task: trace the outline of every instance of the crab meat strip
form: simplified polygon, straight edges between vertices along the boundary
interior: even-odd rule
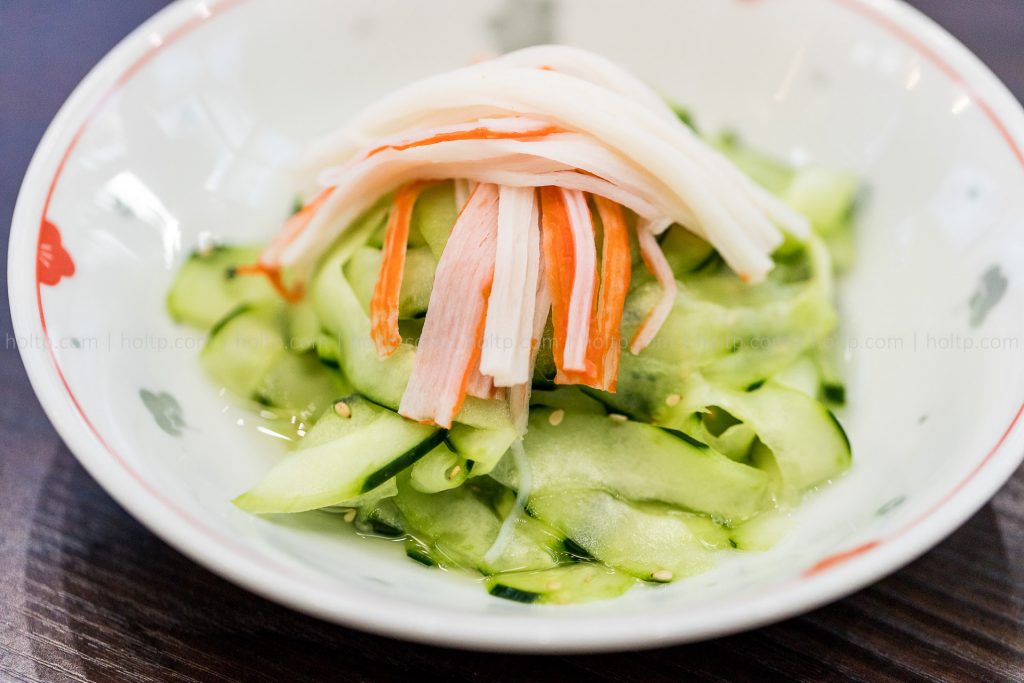
[[[748,201],[721,172],[710,172],[694,159],[713,153],[681,124],[672,125],[646,107],[616,93],[573,76],[537,69],[514,69],[475,72],[470,68],[423,80],[398,91],[365,110],[350,124],[351,138],[376,137],[420,123],[420,113],[427,110],[436,121],[444,112],[463,117],[467,110],[475,113],[490,107],[496,113],[509,112],[542,117],[566,129],[588,133],[649,170],[693,209],[702,231],[736,272],[750,280],[762,279],[773,265],[768,255],[750,236],[751,227],[740,222],[735,215],[737,202]]]
[[[596,337],[592,343],[591,349],[597,370],[596,388],[614,393],[616,387],[620,353],[620,325],[631,276],[631,260],[628,230],[622,206],[596,195],[594,200],[601,219],[603,236],[602,247],[601,282],[596,318]]]
[[[662,293],[658,301],[648,313],[631,340],[630,351],[637,355],[653,340],[671,311],[676,296],[677,286],[673,272],[658,243],[655,235],[659,227],[643,221],[636,229],[642,258],[646,266],[662,287]]]
[[[482,374],[478,361],[471,371],[467,381],[466,394],[477,398],[488,399],[499,399],[504,397],[506,391],[504,388],[495,386],[494,378],[488,375]]]
[[[538,269],[535,287],[535,301],[529,362],[528,376],[532,378],[534,371],[537,355],[541,345],[544,330],[551,311],[552,305],[545,266],[544,251],[540,250],[538,254]],[[529,380],[509,389],[509,404],[512,423],[520,434],[526,434],[529,412],[529,402],[533,383]]]
[[[527,381],[537,274],[539,242],[538,216],[534,189],[502,186],[499,191],[499,212],[495,271],[489,301],[480,369],[485,374],[493,376],[496,386],[513,386]]]
[[[416,199],[427,183],[415,182],[400,188],[396,194],[385,231],[380,271],[370,303],[371,335],[378,353],[383,358],[391,355],[401,344],[398,322],[400,293],[402,284],[411,218]]]
[[[495,185],[481,184],[476,189],[457,219],[438,263],[425,321],[410,378],[397,411],[408,418],[449,428],[464,399],[469,378],[479,359],[488,296],[493,277],[498,216],[498,191]]]
[[[590,373],[591,366],[587,360],[596,283],[596,252],[592,219],[586,197],[581,191],[561,189],[568,217],[568,222],[572,240],[574,271],[572,275],[572,281],[567,322],[563,371]]]
[[[601,195],[626,206],[642,216],[653,219],[663,216],[671,207],[665,206],[666,199],[644,191],[637,173],[630,177],[631,167],[594,164],[584,173],[557,161],[520,154],[500,156],[511,143],[515,149],[531,150],[530,144],[501,140],[454,142],[410,149],[402,152],[383,152],[347,169],[345,173],[332,178],[338,184],[307,229],[300,233],[280,234],[272,243],[262,260],[269,266],[291,266],[302,275],[349,224],[380,196],[394,190],[400,184],[417,179],[469,178],[476,181],[518,186],[558,185]],[[581,145],[561,146],[555,149],[548,145],[536,149],[554,155],[555,151],[567,154]],[[601,176],[601,172],[616,179],[622,175],[622,185],[617,185]],[[567,155],[565,160],[589,161],[580,155],[578,159]]]

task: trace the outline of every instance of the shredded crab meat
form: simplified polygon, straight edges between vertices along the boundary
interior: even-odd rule
[[[593,310],[595,285],[596,255],[592,220],[586,198],[580,191],[561,188],[561,192],[566,212],[573,251],[573,266],[566,331],[566,338],[561,368],[567,372],[578,372],[588,376],[594,372],[592,364],[588,363],[588,348],[590,344],[590,327]]]
[[[631,258],[628,231],[622,206],[595,195],[594,200],[599,213],[603,229],[600,290],[595,325],[595,339],[591,346],[592,361],[596,367],[596,381],[593,387],[614,393],[616,387],[620,353],[620,325],[631,277]]]
[[[502,257],[496,260],[494,278],[489,300],[480,370],[494,378],[495,385],[507,387],[528,381],[529,362],[539,251],[538,210],[533,189],[502,186],[499,193],[499,212],[497,242],[497,252]]]
[[[498,215],[498,189],[495,185],[481,184],[476,189],[457,219],[438,264],[424,324],[409,381],[400,403],[398,412],[408,418],[449,428],[465,397],[469,378],[479,359],[488,296],[493,276]]]
[[[397,192],[386,227],[380,272],[370,303],[371,335],[379,355],[383,358],[390,355],[402,344],[398,324],[400,295],[412,212],[417,197],[426,184],[422,182],[415,182],[402,188]]]
[[[416,179],[441,179],[461,177],[480,182],[523,187],[558,186],[604,196],[625,206],[642,216],[653,219],[671,212],[685,220],[690,214],[657,186],[657,181],[643,178],[643,173],[619,157],[581,136],[557,135],[546,139],[528,142],[509,140],[448,141],[399,151],[389,150],[362,161],[325,172],[324,177],[334,190],[324,202],[315,220],[307,223],[304,231],[281,233],[267,250],[277,258],[276,266],[282,264],[301,270],[315,264],[316,256],[329,246],[350,222],[371,206],[376,198]]]
[[[467,380],[466,391],[466,395],[483,399],[502,399],[506,394],[506,388],[495,386],[495,381],[493,377],[482,373],[479,362],[478,361],[471,371]]]
[[[409,418],[449,427],[466,396],[507,399],[513,423],[525,433],[533,369],[546,320],[551,319],[555,380],[615,392],[622,344],[621,323],[631,276],[630,231],[634,229],[642,259],[661,287],[661,294],[630,340],[629,351],[639,353],[652,343],[673,307],[678,284],[655,236],[676,222],[708,241],[744,282],[759,282],[773,266],[771,255],[788,233],[805,238],[809,221],[753,181],[688,128],[654,89],[599,55],[563,46],[536,46],[412,83],[366,108],[342,128],[313,147],[304,161],[318,171],[322,190],[290,220],[249,271],[265,274],[284,296],[294,299],[324,251],[382,196],[396,192],[382,251],[382,266],[370,305],[371,337],[382,357],[399,347],[398,304],[412,212],[419,191],[430,182],[452,180],[459,215],[438,263],[423,331],[399,412]],[[590,202],[596,207],[602,228],[598,241]],[[636,214],[636,228],[627,223],[626,209]]]
[[[465,178],[454,178],[453,183],[454,197],[457,208],[460,210],[464,207],[476,183]]]
[[[692,209],[697,220],[694,228],[709,240],[736,271],[750,280],[762,279],[772,265],[767,244],[781,241],[781,235],[769,216],[784,217],[787,213],[781,202],[754,189],[752,183],[740,175],[723,171],[724,165],[714,159],[721,156],[680,123],[669,121],[663,114],[620,93],[575,76],[538,68],[497,67],[480,65],[429,78],[398,91],[363,112],[334,142],[327,156],[345,158],[353,152],[353,141],[376,138],[430,121],[452,123],[468,112],[498,116],[510,113],[542,117],[566,129],[589,134],[654,173]],[[797,234],[806,229],[806,222],[798,220],[781,226]],[[764,205],[770,205],[773,211],[764,211]]]
[[[659,226],[646,223],[638,226],[637,233],[641,255],[646,266],[655,277],[662,288],[662,292],[657,303],[648,313],[631,340],[630,351],[637,355],[651,343],[670,313],[677,293],[677,285],[672,269],[655,237]]]

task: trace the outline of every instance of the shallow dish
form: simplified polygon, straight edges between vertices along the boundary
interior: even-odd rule
[[[198,562],[255,592],[322,618],[389,635],[453,646],[514,651],[587,651],[654,646],[710,637],[778,620],[840,597],[900,567],[945,537],[986,501],[1021,462],[1024,358],[1021,353],[1024,253],[1019,216],[1024,215],[1024,117],[1017,102],[975,57],[927,19],[892,0],[657,1],[563,0],[359,4],[310,0],[283,8],[270,0],[176,3],[140,27],[99,64],[65,104],[39,146],[21,190],[12,229],[9,270],[11,307],[22,355],[42,405],[74,453],[111,495],[160,536]],[[463,577],[420,568],[395,549],[345,534],[317,515],[285,520],[255,518],[232,507],[229,499],[255,482],[282,449],[210,388],[195,360],[202,339],[169,322],[162,301],[177,264],[201,240],[254,241],[272,235],[287,211],[296,182],[287,169],[305,142],[333,127],[365,102],[413,78],[462,64],[481,54],[553,40],[604,52],[695,111],[703,128],[735,128],[754,144],[801,164],[815,162],[858,171],[871,187],[858,223],[858,264],[842,285],[843,345],[851,407],[841,416],[853,441],[855,465],[841,480],[808,498],[788,536],[770,552],[732,557],[711,573],[669,586],[636,590],[615,601],[571,607],[528,606],[498,601]]]

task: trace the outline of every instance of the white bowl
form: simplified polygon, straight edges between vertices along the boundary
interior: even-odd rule
[[[633,0],[518,0],[346,3],[318,0],[283,5],[275,0],[187,1],[169,7],[129,36],[94,69],[59,112],[35,154],[20,194],[11,236],[9,274],[13,319],[31,381],[48,415],[82,463],[115,499],[162,538],[198,562],[256,593],[325,619],[392,636],[462,647],[517,651],[587,651],[652,646],[711,637],[777,620],[834,600],[902,566],[945,537],[983,504],[1021,462],[1024,356],[1021,352],[1024,261],[1024,115],[1009,93],[975,57],[930,21],[892,0]],[[202,377],[196,359],[200,338],[170,323],[162,301],[177,264],[205,233],[230,241],[252,241],[272,235],[287,211],[295,184],[285,168],[304,143],[342,121],[359,106],[409,80],[531,41],[558,41],[594,49],[619,61],[693,109],[704,127],[734,126],[751,142],[796,161],[855,169],[872,189],[859,223],[858,264],[841,291],[851,405],[842,417],[853,441],[855,460],[851,473],[808,499],[792,531],[772,552],[734,556],[707,575],[602,603],[558,608],[520,605],[491,598],[476,582],[408,562],[393,544],[367,542],[307,516],[284,522],[249,516],[232,507],[229,499],[256,481],[281,447],[251,430]]]

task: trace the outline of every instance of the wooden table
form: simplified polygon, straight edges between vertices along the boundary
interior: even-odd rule
[[[630,681],[723,680],[1015,680],[1024,681],[1024,563],[1024,469],[964,527],[923,558],[879,584],[816,612],[761,630],[711,642],[642,653],[547,658],[454,652],[371,636],[314,620],[260,599],[203,570],[156,538],[117,506],[81,468],[49,424],[31,391],[12,337],[7,306],[0,315],[6,340],[0,367],[0,680],[174,680],[178,681],[401,680],[443,677],[449,680],[561,680],[583,678]],[[114,43],[164,3],[160,0],[1,0],[0,5],[0,214],[10,217],[23,171],[47,123],[75,84]],[[1024,0],[914,0],[916,4],[949,27],[995,69],[1019,97],[1024,96]]]

